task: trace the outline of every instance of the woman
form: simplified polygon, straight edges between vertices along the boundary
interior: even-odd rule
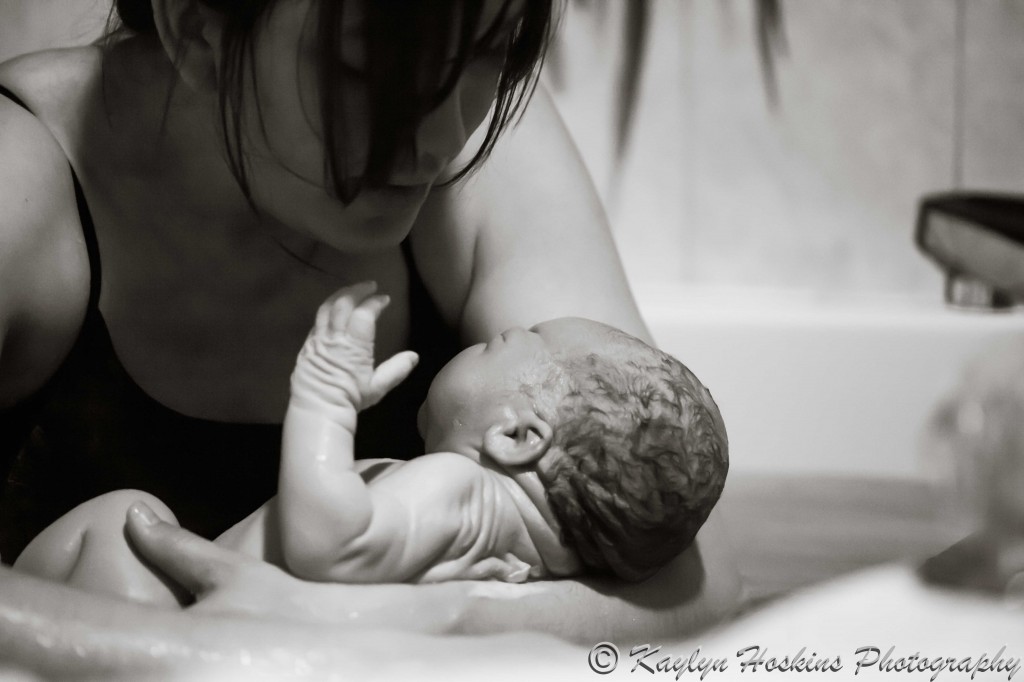
[[[488,338],[503,329],[564,315],[586,315],[649,339],[633,302],[593,190],[549,98],[539,90],[517,127],[507,125],[530,90],[549,30],[551,7],[545,0],[498,0],[404,3],[316,0],[118,0],[127,35],[105,46],[29,55],[0,66],[0,157],[3,163],[0,274],[0,396],[5,452],[18,451],[0,501],[1,555],[7,563],[34,533],[79,501],[111,488],[144,487],[168,502],[186,528],[210,538],[272,495],[289,372],[318,302],[344,284],[374,278],[392,301],[377,347],[381,358],[411,346],[425,357],[418,374],[361,422],[361,455],[409,456],[418,452],[413,415],[431,374],[457,347]],[[433,631],[539,627],[579,638],[694,628],[732,610],[738,585],[714,517],[693,549],[651,581],[634,588],[567,582],[507,594],[457,584],[427,587],[308,585],[217,550],[193,534],[158,523],[147,527],[136,514],[130,525],[139,551],[199,597],[197,610],[241,610],[327,621],[348,619]],[[27,591],[12,608],[48,603],[41,585],[4,572],[0,579]]]

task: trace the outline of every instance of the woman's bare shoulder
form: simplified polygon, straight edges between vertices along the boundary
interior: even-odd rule
[[[69,99],[78,95],[102,72],[103,52],[98,46],[79,47],[48,50],[21,55],[0,63],[0,83],[17,94],[35,112],[69,104]]]
[[[99,47],[87,46],[74,48],[48,50],[19,56],[0,64],[0,84],[15,94],[50,131],[66,150],[74,146],[77,130],[102,75],[103,54]]]
[[[30,394],[51,374],[69,349],[84,316],[89,286],[89,265],[82,234],[68,160],[61,145],[43,121],[6,97],[0,97],[0,244],[0,335],[0,408]],[[0,65],[0,83],[22,98],[23,73],[11,63]],[[10,80],[5,77],[11,74],[19,76]]]

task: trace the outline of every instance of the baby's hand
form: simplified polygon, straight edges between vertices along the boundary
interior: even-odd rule
[[[310,403],[315,407],[364,409],[374,404],[407,377],[418,361],[417,354],[409,350],[399,353],[374,368],[374,343],[377,319],[389,302],[389,296],[376,294],[376,282],[362,282],[339,290],[319,307],[315,324],[301,350],[291,379],[292,403]]]

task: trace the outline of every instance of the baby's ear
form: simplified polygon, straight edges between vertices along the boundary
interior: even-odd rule
[[[534,464],[548,451],[552,441],[553,432],[550,424],[531,409],[517,409],[508,408],[502,421],[492,425],[486,430],[482,452],[502,465],[519,467]]]
[[[470,579],[479,580],[498,580],[510,583],[522,583],[527,581],[531,576],[533,570],[530,565],[520,560],[513,553],[507,553],[502,557],[489,557],[479,561],[471,567],[469,571]]]

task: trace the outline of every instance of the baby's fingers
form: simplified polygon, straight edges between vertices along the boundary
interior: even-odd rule
[[[364,394],[363,409],[380,401],[385,395],[396,387],[407,378],[419,361],[418,355],[412,351],[403,351],[393,356],[379,365],[375,370],[370,382],[368,389]]]
[[[322,332],[329,329],[333,331],[338,330],[344,331],[353,310],[369,296],[375,293],[377,286],[376,281],[363,281],[340,289],[325,300],[318,309],[315,326],[315,330]]]
[[[369,297],[354,309],[348,319],[347,326],[339,329],[335,328],[332,321],[331,332],[336,333],[346,331],[353,339],[369,343],[374,341],[377,321],[382,311],[390,303],[390,297],[383,294],[377,294]]]

